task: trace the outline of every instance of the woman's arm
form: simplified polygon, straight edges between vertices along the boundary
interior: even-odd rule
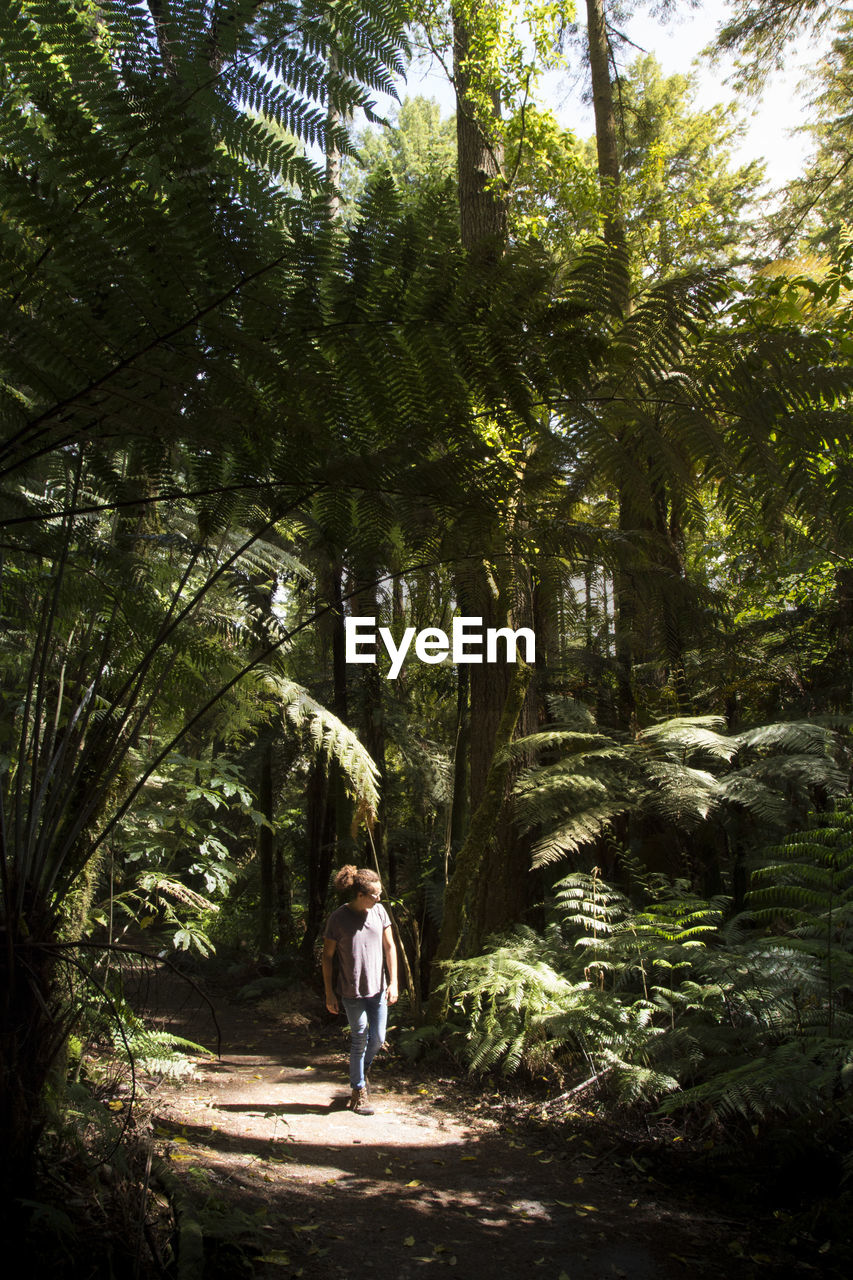
[[[387,990],[387,1003],[395,1003],[398,998],[397,952],[392,930],[390,926],[386,926],[383,931],[383,945],[385,960],[389,977],[389,984]]]
[[[333,939],[327,937],[324,941],[322,960],[322,969],[325,991],[325,1001],[327,1009],[334,1014],[339,1013],[339,1002],[332,985],[333,960],[337,947],[337,942]]]

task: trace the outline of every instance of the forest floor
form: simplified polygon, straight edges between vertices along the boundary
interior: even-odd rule
[[[252,1008],[217,999],[216,1010],[222,1033],[221,1057],[200,1062],[191,1080],[156,1086],[150,1101],[157,1146],[198,1207],[206,1238],[206,1273],[280,1278],[405,1280],[425,1276],[559,1280],[666,1280],[713,1272],[736,1278],[822,1274],[822,1266],[787,1254],[772,1221],[739,1214],[669,1175],[664,1182],[629,1141],[583,1106],[556,1126],[537,1123],[537,1104],[452,1077],[448,1067],[413,1066],[385,1052],[375,1062],[371,1082],[376,1115],[360,1117],[347,1110],[346,1027],[327,1018],[311,991],[276,998]],[[210,1044],[196,1005],[168,1015],[170,1029]]]

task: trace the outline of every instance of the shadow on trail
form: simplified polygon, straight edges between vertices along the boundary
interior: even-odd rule
[[[742,1227],[652,1181],[629,1161],[586,1141],[587,1130],[558,1138],[545,1149],[535,1149],[541,1140],[464,1115],[465,1097],[450,1091],[442,1108],[419,1096],[426,1090],[398,1077],[393,1062],[379,1063],[374,1116],[360,1117],[347,1110],[346,1051],[339,1029],[323,1027],[300,1036],[256,1023],[247,1028],[244,1012],[232,1010],[227,1057],[200,1065],[199,1087],[210,1099],[184,1097],[157,1123],[175,1142],[176,1167],[205,1174],[211,1197],[232,1204],[262,1224],[267,1260],[254,1263],[260,1278],[323,1280],[411,1280],[426,1273],[487,1280],[677,1280],[721,1271],[728,1280],[764,1280],[791,1274],[763,1259],[759,1267],[730,1248]]]
[[[402,1145],[380,1141],[371,1130],[372,1117],[361,1117],[359,1130],[330,1134],[328,1142],[311,1142],[287,1137],[270,1140],[204,1126],[182,1125],[184,1139],[208,1151],[211,1168],[220,1174],[247,1213],[264,1215],[276,1235],[274,1247],[310,1269],[311,1280],[368,1275],[404,1280],[423,1273],[425,1267],[480,1280],[515,1280],[531,1272],[555,1280],[563,1273],[572,1280],[610,1280],[621,1275],[637,1280],[669,1280],[720,1262],[684,1248],[684,1222],[678,1222],[680,1250],[662,1227],[660,1209],[651,1202],[593,1203],[599,1191],[585,1177],[582,1185],[574,1185],[575,1169],[540,1167],[532,1155],[509,1165],[505,1140],[499,1133],[461,1141]],[[259,1275],[281,1275],[281,1270],[260,1263]],[[239,1115],[245,1108],[230,1105],[221,1109]],[[355,1241],[360,1265],[352,1260]],[[217,1156],[231,1157],[220,1166]]]
[[[263,1115],[279,1115],[283,1114],[304,1115],[326,1115],[333,1111],[347,1111],[348,1096],[335,1097],[327,1104],[290,1103],[272,1104],[263,1108]],[[258,1104],[222,1104],[218,1109],[224,1112],[243,1112],[253,1114],[258,1112]]]

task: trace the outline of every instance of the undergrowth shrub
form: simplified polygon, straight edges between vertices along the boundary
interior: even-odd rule
[[[575,1080],[583,1073],[617,1100],[656,1103],[662,1113],[686,1112],[711,1124],[755,1126],[785,1116],[833,1125],[849,1119],[853,1073],[853,1023],[850,1010],[853,964],[853,810],[848,803],[831,814],[813,818],[805,829],[765,852],[753,870],[746,914],[730,919],[728,898],[700,898],[684,883],[653,876],[644,885],[647,900],[639,906],[594,873],[573,872],[556,886],[555,921],[542,935],[525,928],[498,939],[484,954],[448,965],[443,989],[453,1017],[463,1020],[462,1051],[472,1073],[550,1070]]]

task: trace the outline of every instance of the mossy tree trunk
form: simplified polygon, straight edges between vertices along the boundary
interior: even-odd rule
[[[533,673],[525,664],[518,664],[513,670],[501,717],[495,734],[492,758],[480,801],[473,815],[467,838],[457,856],[453,872],[446,889],[442,924],[434,964],[438,965],[454,958],[465,943],[466,927],[469,918],[470,904],[474,901],[482,868],[495,839],[502,812],[505,806],[507,781],[510,774],[510,762],[507,752],[515,731]],[[429,1020],[437,1022],[441,1012],[441,1001],[434,988],[430,1003]]]

